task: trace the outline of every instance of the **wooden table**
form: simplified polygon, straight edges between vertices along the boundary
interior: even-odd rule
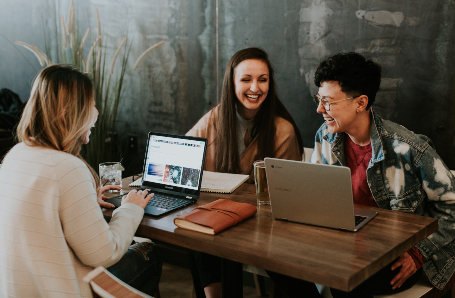
[[[256,205],[255,185],[244,184],[232,194],[201,193],[197,203],[186,208],[161,217],[155,218],[145,215],[135,235],[153,239],[218,256],[235,262],[226,264],[234,264],[235,270],[241,270],[241,263],[247,264],[345,291],[350,291],[419,242],[437,230],[437,219],[364,206],[355,207],[374,209],[379,214],[357,233],[282,221],[273,219],[270,206],[258,206],[258,214],[214,236],[204,234],[176,227],[173,222],[174,218],[191,210],[197,206],[206,204],[220,198],[226,198],[236,201],[250,203]],[[123,180],[124,190],[128,190],[128,184],[132,181],[130,177]],[[113,210],[104,210],[105,219],[109,220]]]

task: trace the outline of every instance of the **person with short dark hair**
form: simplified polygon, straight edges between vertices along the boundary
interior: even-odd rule
[[[342,91],[352,97],[358,94],[364,95],[368,97],[368,102],[366,108],[368,111],[375,101],[377,93],[379,89],[381,81],[381,69],[380,65],[370,60],[365,59],[364,57],[354,52],[348,53],[341,53],[333,56],[321,62],[316,71],[315,75],[314,82],[317,87],[321,87],[322,82],[337,82],[341,87]],[[318,99],[316,96],[317,103],[318,105]]]
[[[351,173],[354,203],[426,216],[438,219],[438,230],[399,257],[349,293],[331,289],[334,298],[345,297],[360,297],[365,298],[396,293],[409,288],[415,284],[423,271],[436,288],[442,289],[455,271],[455,193],[455,178],[439,156],[429,138],[412,132],[402,126],[379,117],[372,108],[381,80],[381,67],[371,60],[365,59],[362,55],[350,52],[337,54],[320,63],[316,71],[314,82],[319,89],[314,98],[317,105],[317,112],[322,115],[325,121],[316,133],[314,150],[310,162],[350,167]],[[272,272],[270,275],[287,297],[302,297],[300,289],[308,289],[312,294],[304,297],[320,297],[314,290],[315,286],[307,282],[286,277]]]

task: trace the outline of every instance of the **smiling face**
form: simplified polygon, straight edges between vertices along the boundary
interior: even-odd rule
[[[269,70],[266,63],[260,60],[252,59],[245,60],[238,64],[234,72],[235,94],[240,103],[237,107],[240,116],[245,119],[252,119],[257,113],[261,105],[267,96],[269,88]]]
[[[91,128],[94,127],[96,121],[99,113],[96,107],[95,101],[96,100],[92,99],[91,110],[92,108],[91,114],[92,116],[90,128],[85,132],[83,133],[81,137],[83,142],[83,144],[87,144],[89,141],[89,137],[91,133]]]
[[[317,106],[317,112],[323,115],[325,122],[327,125],[329,132],[334,133],[341,133],[345,132],[349,134],[357,129],[358,115],[358,103],[357,105],[358,98],[341,101],[331,105],[330,106],[330,111],[327,111],[321,103]],[[322,81],[318,94],[329,102],[333,102],[351,97],[342,91],[341,87],[337,81]]]

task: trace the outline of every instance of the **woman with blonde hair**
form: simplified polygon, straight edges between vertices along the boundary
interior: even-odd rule
[[[82,145],[89,142],[90,128],[94,126],[98,115],[93,96],[93,86],[89,77],[69,65],[53,65],[43,69],[36,78],[30,96],[17,129],[18,144],[11,149],[4,159],[0,174],[0,200],[2,204],[0,211],[0,285],[0,296],[29,297],[91,297],[89,286],[82,281],[83,277],[95,267],[102,266],[128,284],[150,295],[155,295],[160,277],[162,262],[158,259],[152,243],[130,245],[136,230],[144,214],[144,208],[153,195],[145,191],[131,192],[123,198],[122,206],[115,210],[109,225],[104,219],[100,206],[111,207],[103,199],[103,193],[109,189],[121,189],[113,186],[100,187],[98,175],[79,155]]]

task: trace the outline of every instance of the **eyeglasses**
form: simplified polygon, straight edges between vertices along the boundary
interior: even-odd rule
[[[319,95],[314,95],[314,99],[316,104],[319,106],[320,102],[321,103],[326,111],[330,111],[330,105],[338,102],[347,100],[356,98],[360,96],[356,96],[348,98],[335,101],[331,102],[330,102],[325,98]]]

